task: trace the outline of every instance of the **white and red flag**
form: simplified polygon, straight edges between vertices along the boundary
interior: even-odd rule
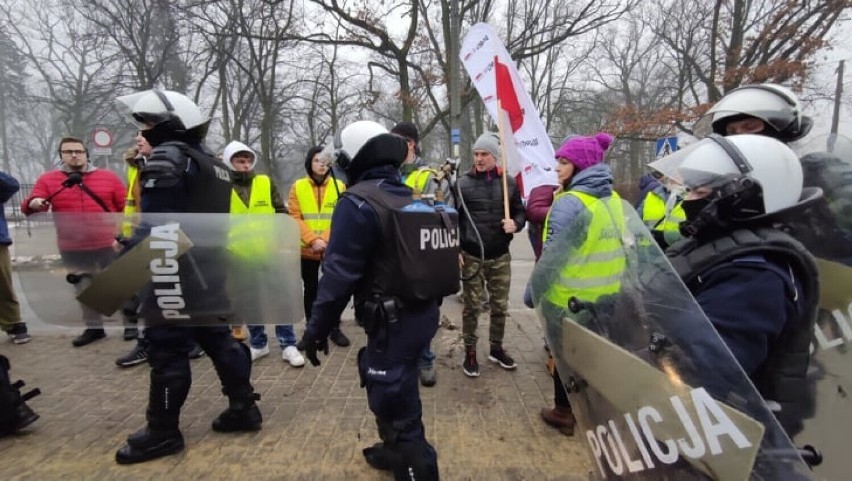
[[[483,23],[473,25],[463,40],[460,56],[463,64],[488,111],[499,127],[507,168],[510,175],[520,174],[523,187],[523,196],[527,196],[532,189],[540,185],[558,185],[554,150],[537,110],[523,84],[514,63],[505,47],[490,25]]]

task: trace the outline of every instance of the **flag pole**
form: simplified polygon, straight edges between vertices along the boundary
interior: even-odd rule
[[[506,148],[502,139],[508,138],[504,136],[503,113],[501,100],[498,98],[497,102],[498,122],[498,134],[501,140],[500,143],[500,148],[502,171],[503,202],[504,210],[504,217],[507,221],[511,219],[509,210],[508,187],[507,179],[508,173],[506,159]]]

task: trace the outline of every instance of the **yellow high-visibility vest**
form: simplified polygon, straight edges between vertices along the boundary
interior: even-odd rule
[[[407,175],[404,184],[413,189],[415,193],[419,194],[423,192],[429,179],[430,175],[436,175],[436,171],[429,169],[418,169]]]
[[[310,178],[305,177],[296,181],[294,186],[297,199],[303,220],[310,229],[318,235],[330,229],[333,210],[338,199],[338,191],[342,192],[345,188],[345,184],[333,178],[327,187],[326,185],[321,205],[317,205],[317,200],[315,194],[314,183]],[[337,182],[337,189],[332,182]],[[302,242],[303,247],[306,247],[306,243]]]
[[[230,212],[234,214],[241,214],[232,218],[233,222],[230,230],[228,247],[229,251],[243,259],[264,259],[269,258],[269,251],[276,246],[276,232],[272,218],[263,217],[258,219],[254,214],[261,214],[268,215],[276,213],[272,202],[271,182],[269,177],[265,175],[256,175],[252,181],[248,205],[245,204],[234,189],[232,189]],[[242,214],[253,214],[245,218]]]
[[[133,232],[134,227],[134,223],[131,219],[138,210],[137,204],[138,200],[134,198],[133,190],[139,171],[137,167],[133,166],[129,166],[127,172],[127,190],[125,200],[124,215],[126,219],[122,224],[122,236],[126,238],[130,238]]]
[[[686,215],[681,206],[681,202],[678,202],[667,216],[666,213],[666,199],[663,199],[658,193],[651,191],[645,197],[642,207],[642,219],[649,229],[659,231],[679,233],[679,224],[686,220]]]
[[[265,175],[256,175],[253,180],[250,192],[249,205],[245,204],[234,189],[232,189],[230,212],[234,214],[276,213],[272,203],[271,182],[269,177]]]
[[[622,202],[617,193],[613,191],[612,196],[600,199],[586,193],[575,191],[559,193],[554,199],[554,206],[559,198],[565,195],[572,195],[578,198],[591,214],[586,236],[582,244],[575,248],[576,252],[571,257],[574,261],[562,267],[559,278],[544,293],[545,299],[559,307],[566,307],[572,296],[582,301],[595,302],[600,296],[617,293],[621,286],[621,278],[626,266],[626,259],[622,238],[625,229]],[[548,231],[550,214],[549,212],[544,225],[544,233]]]

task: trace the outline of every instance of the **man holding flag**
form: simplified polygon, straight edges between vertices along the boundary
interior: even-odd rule
[[[509,245],[515,232],[521,231],[525,224],[525,212],[520,193],[513,178],[509,177],[497,164],[497,160],[501,155],[499,138],[495,133],[487,132],[479,137],[473,147],[473,168],[458,180],[460,199],[458,204],[461,234],[461,253],[463,292],[463,335],[465,347],[464,373],[470,377],[479,377],[479,366],[476,353],[478,319],[485,287],[489,293],[490,316],[489,338],[490,348],[488,359],[506,369],[514,369],[518,365],[505,351],[502,344],[508,308],[508,299],[511,276]]]

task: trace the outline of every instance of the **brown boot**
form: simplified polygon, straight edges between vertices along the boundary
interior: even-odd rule
[[[555,406],[553,409],[543,408],[540,413],[542,419],[549,425],[558,428],[561,433],[567,436],[572,436],[573,434],[575,423],[576,422],[570,407]]]

